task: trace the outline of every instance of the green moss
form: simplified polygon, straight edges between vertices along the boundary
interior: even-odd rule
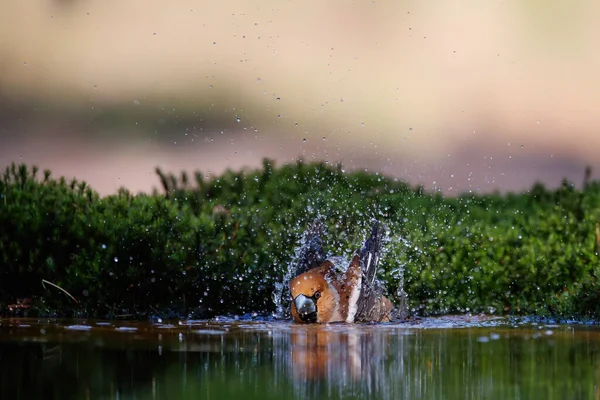
[[[382,264],[382,276],[392,296],[400,291],[400,269],[404,269],[404,285],[410,309],[423,315],[467,311],[529,314],[569,318],[600,318],[599,274],[595,223],[600,220],[600,183],[590,182],[580,191],[567,182],[554,191],[537,184],[525,194],[466,195],[449,199],[377,174],[343,172],[341,166],[301,162],[276,167],[268,159],[257,171],[238,172],[230,171],[210,180],[201,173],[177,177],[157,171],[164,193],[134,195],[124,190],[103,199],[83,182],[55,180],[47,170],[40,176],[38,169],[14,164],[7,168],[0,181],[0,306],[4,309],[19,298],[34,297],[33,313],[109,317],[147,314],[210,316],[218,314],[274,311],[272,295],[276,283],[283,279],[301,233],[315,216],[320,216],[327,227],[326,251],[348,257],[363,242],[373,217],[384,221],[390,229],[390,238]],[[60,286],[77,298],[77,305],[58,289],[41,286],[42,278]]]

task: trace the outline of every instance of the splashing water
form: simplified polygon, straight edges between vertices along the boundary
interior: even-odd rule
[[[297,268],[303,261],[306,261],[307,253],[314,251],[314,232],[309,228],[303,234],[301,239],[295,249],[294,255],[291,261],[287,264],[282,281],[275,283],[275,287],[272,295],[272,300],[275,306],[275,310],[272,316],[276,319],[282,319],[289,318],[289,306],[290,298],[288,290],[289,283],[298,271]],[[398,301],[396,305],[396,314],[397,318],[402,319],[406,318],[408,314],[408,296],[404,288],[405,284],[404,273],[406,264],[396,261],[395,265],[390,272],[393,281],[397,283],[397,287],[395,296]],[[421,249],[413,248],[413,244],[408,240],[400,236],[392,235],[388,227],[386,226],[380,255],[381,259],[386,259],[390,252],[391,243],[399,243],[420,253],[422,253]],[[344,256],[330,256],[326,258],[333,263],[336,267],[345,270],[350,263]],[[378,280],[378,284],[383,283]]]
[[[320,260],[325,258],[320,243],[320,236],[322,233],[321,217],[319,215],[311,226],[303,233],[300,241],[296,247],[293,258],[286,266],[283,281],[275,283],[275,288],[272,295],[272,299],[275,306],[274,318],[281,319],[289,317],[288,307],[290,299],[287,290],[290,281],[300,270],[309,266],[309,264],[320,263]]]
[[[409,313],[408,304],[408,294],[405,290],[405,267],[407,263],[406,261],[402,262],[396,259],[391,261],[392,265],[390,272],[393,282],[397,283],[397,287],[395,293],[396,302],[395,319],[402,320],[408,317]],[[386,229],[386,233],[382,247],[382,259],[386,257],[390,252],[391,248],[395,245],[401,245],[418,253],[419,254],[423,254],[424,252],[407,239],[397,234],[392,235],[388,227]]]
[[[405,319],[408,315],[408,296],[404,288],[404,275],[405,265],[404,263],[398,264],[395,268],[391,270],[391,275],[394,281],[398,282],[397,289],[395,295],[399,302],[399,304],[396,304],[396,317],[400,319]]]
[[[284,275],[283,280],[275,283],[275,287],[272,296],[272,300],[275,306],[275,310],[272,316],[276,319],[283,319],[289,317],[288,307],[287,306],[290,300],[287,290],[289,283],[292,278],[295,271],[295,266],[303,250],[305,243],[304,237],[300,245],[296,247],[294,256],[289,264],[287,264]]]
[[[275,306],[275,310],[272,316],[277,319],[283,319],[288,316],[287,305],[289,302],[289,295],[286,291],[295,271],[295,266],[301,255],[306,245],[306,236],[305,234],[299,245],[295,249],[294,257],[292,259],[286,266],[284,275],[282,281],[275,283],[275,287],[272,296],[272,300]]]
[[[276,319],[282,319],[286,318],[287,314],[286,307],[284,307],[284,291],[288,285],[291,278],[292,273],[293,269],[288,265],[283,281],[275,283],[275,288],[272,294],[272,300],[275,306],[275,310],[272,316]],[[287,303],[288,298],[285,302]]]

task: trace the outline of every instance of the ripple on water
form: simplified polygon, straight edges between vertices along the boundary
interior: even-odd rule
[[[137,327],[125,326],[121,326],[114,328],[118,331],[129,332],[137,331],[138,329]]]
[[[228,332],[224,330],[208,329],[200,329],[198,330],[194,330],[193,333],[200,335],[224,335]]]
[[[159,329],[172,329],[176,328],[176,326],[172,324],[157,324],[153,326],[155,326]]]
[[[92,326],[86,325],[71,325],[63,327],[68,330],[81,331],[88,331],[92,329]]]

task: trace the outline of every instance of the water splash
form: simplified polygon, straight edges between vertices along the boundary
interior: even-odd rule
[[[283,280],[275,283],[275,288],[272,294],[272,299],[275,306],[275,311],[273,315],[276,319],[281,319],[289,317],[288,307],[290,300],[287,289],[291,279],[299,274],[308,270],[312,267],[318,265],[326,259],[324,252],[321,245],[321,238],[324,228],[320,218],[321,217],[317,217],[302,235],[301,239],[295,249],[294,255],[291,261],[287,265],[285,269]]]
[[[304,235],[299,245],[296,247],[294,255],[291,261],[285,266],[283,280],[275,283],[272,295],[272,300],[275,306],[275,310],[272,316],[276,319],[284,319],[289,317],[289,313],[288,306],[291,299],[289,293],[288,286],[296,271],[296,266],[306,246],[306,235]]]
[[[293,269],[289,264],[287,268],[282,281],[280,282],[276,282],[274,290],[272,294],[272,300],[275,306],[275,310],[273,313],[273,317],[276,319],[283,319],[287,317],[288,312],[285,306],[289,301],[289,299],[284,299],[284,291],[286,290],[290,280],[291,280]]]
[[[320,264],[323,260],[327,259],[343,272],[351,262],[345,256],[332,256],[326,257],[321,246],[321,237],[324,233],[324,228],[318,216],[303,234],[295,250],[292,260],[286,265],[282,281],[276,283],[271,297],[276,309],[272,315],[275,319],[284,319],[290,317],[289,306],[291,300],[288,290],[289,283],[293,277],[307,270],[312,266]],[[390,272],[393,281],[398,283],[395,296],[397,300],[396,309],[396,318],[405,319],[408,315],[408,296],[404,289],[405,279],[404,280],[405,263],[396,263],[396,266]],[[388,258],[394,244],[399,243],[420,253],[420,249],[415,248],[411,242],[397,234],[392,236],[389,226],[383,222],[384,233],[382,240],[380,258],[384,259]],[[385,283],[377,278],[376,283],[378,289],[385,293]],[[375,220],[373,218],[369,226],[372,226]],[[368,237],[368,230],[363,236]]]
[[[405,290],[405,267],[408,262],[401,262],[397,260],[392,260],[396,262],[395,266],[391,269],[390,274],[394,282],[397,282],[397,288],[395,293],[396,303],[395,318],[399,320],[405,320],[409,315],[408,298],[408,294]],[[407,248],[420,254],[423,254],[423,251],[417,247],[409,240],[399,235],[395,235],[392,237],[389,231],[386,231],[384,246],[384,252],[382,257],[391,249],[393,245],[402,245]]]
[[[390,274],[395,282],[398,282],[397,290],[396,291],[395,296],[397,300],[395,316],[398,319],[405,319],[408,315],[408,295],[404,289],[405,283],[404,273],[405,269],[405,263],[401,263],[391,270]]]

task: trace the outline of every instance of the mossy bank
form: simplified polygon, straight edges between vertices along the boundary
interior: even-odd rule
[[[78,316],[103,318],[165,316],[202,318],[226,314],[271,313],[275,310],[274,294],[294,256],[295,247],[309,222],[319,216],[327,228],[325,243],[327,252],[348,256],[363,242],[374,217],[384,222],[391,231],[380,273],[392,298],[400,302],[402,279],[410,311],[420,315],[472,312],[600,319],[600,297],[597,223],[600,219],[600,183],[588,181],[582,191],[567,182],[554,191],[537,184],[524,194],[440,196],[383,176],[361,172],[345,173],[340,166],[302,162],[276,167],[267,159],[260,170],[241,172],[230,171],[209,180],[202,174],[174,176],[157,171],[163,190],[159,193],[134,195],[122,189],[117,195],[102,197],[84,183],[52,178],[51,173],[22,165],[9,165],[0,182],[0,316],[22,311],[34,315]],[[11,307],[26,298],[33,300],[23,308]],[[44,281],[51,282],[71,294],[77,301]]]

